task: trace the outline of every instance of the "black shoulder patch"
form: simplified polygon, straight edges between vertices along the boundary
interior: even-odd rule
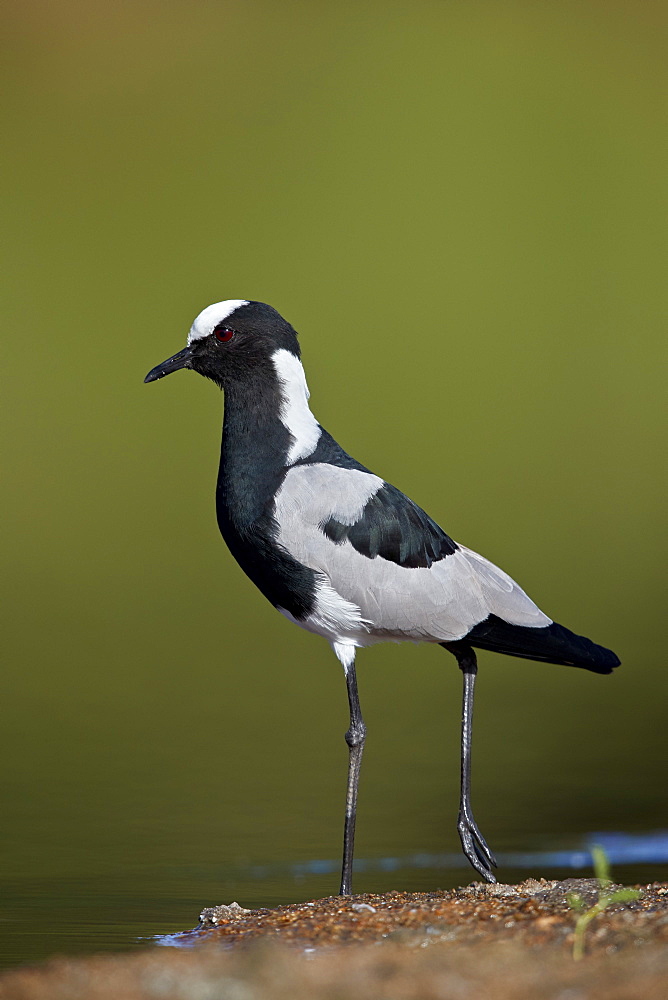
[[[360,519],[352,525],[346,525],[332,518],[322,525],[323,532],[333,543],[340,544],[347,538],[359,553],[369,558],[378,556],[407,568],[428,567],[456,551],[458,547],[425,512],[393,486],[385,483],[367,503]]]
[[[325,429],[321,427],[321,434],[315,449],[310,455],[297,461],[295,465],[307,465],[320,463],[329,464],[339,468],[354,469],[365,472],[371,471],[349,455],[343,449]]]

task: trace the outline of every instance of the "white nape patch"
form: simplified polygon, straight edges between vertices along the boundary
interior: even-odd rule
[[[321,428],[308,406],[309,392],[302,364],[296,356],[286,349],[279,349],[271,356],[281,387],[282,403],[279,418],[294,439],[287,455],[287,463],[292,464],[298,460],[306,457],[314,452],[321,435]]]
[[[195,341],[209,336],[217,326],[239,308],[249,304],[249,300],[231,299],[212,304],[205,308],[195,319],[189,332],[187,343],[189,345]]]

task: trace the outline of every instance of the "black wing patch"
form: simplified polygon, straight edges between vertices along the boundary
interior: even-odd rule
[[[425,512],[394,487],[385,483],[365,506],[361,518],[352,525],[346,525],[332,518],[322,525],[323,532],[333,542],[340,544],[347,538],[359,553],[369,558],[379,556],[406,568],[428,567],[456,551],[458,547]]]

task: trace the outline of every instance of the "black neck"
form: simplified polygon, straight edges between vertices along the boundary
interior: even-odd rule
[[[258,384],[230,385],[225,389],[225,406],[220,463],[217,486],[217,503],[220,517],[222,504],[224,514],[240,528],[265,514],[285,473],[287,456],[292,440],[290,433],[280,420],[281,397],[277,380],[262,379]]]
[[[220,530],[232,554],[244,571],[274,606],[284,609],[297,618],[306,617],[312,611],[315,589],[315,573],[295,561],[275,543],[277,527],[274,518],[274,497],[281,484],[287,468],[287,456],[293,438],[279,419],[281,399],[277,383],[274,379],[273,385],[226,387],[222,446],[216,496],[217,517]]]

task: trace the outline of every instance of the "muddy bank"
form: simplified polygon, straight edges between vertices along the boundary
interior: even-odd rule
[[[13,970],[0,977],[0,1000],[279,1000],[374,1000],[479,1000],[480,996],[494,1000],[588,1000],[605,996],[607,1000],[665,1000],[668,981],[668,884],[642,885],[640,899],[613,906],[593,922],[587,933],[587,957],[574,963],[571,952],[575,916],[564,895],[575,890],[593,904],[598,896],[596,880],[527,881],[517,886],[472,885],[463,889],[436,893],[394,893],[325,899],[271,909],[245,910],[233,906],[205,909],[199,928],[173,937],[183,948],[151,948],[144,953],[79,959],[55,959],[40,967]]]
[[[576,916],[566,897],[568,893],[577,892],[588,907],[597,902],[599,886],[596,879],[569,879],[561,882],[529,879],[517,885],[474,883],[466,887],[445,892],[368,894],[324,899],[270,909],[245,910],[235,905],[204,909],[197,929],[175,937],[175,942],[186,945],[205,941],[226,944],[262,939],[316,946],[378,941],[397,935],[405,939],[470,943],[510,938],[531,945],[565,942],[571,937]],[[659,882],[642,887],[639,900],[610,906],[591,926],[588,935],[592,948],[620,948],[645,938],[668,943],[668,886]]]

